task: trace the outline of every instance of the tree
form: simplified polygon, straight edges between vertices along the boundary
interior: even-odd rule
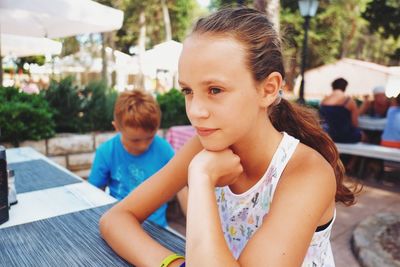
[[[172,39],[171,24],[170,17],[168,9],[166,2],[166,0],[161,0],[162,11],[164,24],[165,30],[165,41],[169,41]]]
[[[210,4],[210,8],[213,10],[219,9],[219,8],[227,6],[235,7],[236,6],[253,6],[253,4],[254,0],[215,0],[211,0]]]
[[[370,30],[373,32],[377,32],[381,34],[386,38],[390,37],[394,37],[396,40],[400,35],[400,0],[374,0],[369,2],[365,11],[362,15],[369,23]]]
[[[271,22],[273,23],[275,28],[278,33],[280,29],[280,20],[279,16],[280,12],[280,1],[278,0],[254,0],[254,8],[261,11],[266,13]]]
[[[168,2],[168,7],[170,14],[171,18],[172,38],[177,41],[183,41],[186,36],[189,29],[197,12],[201,11],[200,10],[196,1],[194,0],[176,0]]]
[[[130,48],[139,44],[140,35],[145,27],[145,48],[149,48],[170,38],[168,32],[170,27],[172,39],[179,41],[183,40],[197,10],[198,6],[195,0],[120,0],[119,4],[114,6],[124,11],[124,22],[122,28],[116,33],[116,47],[123,52],[128,53]],[[168,14],[170,18],[170,26],[168,26]],[[168,10],[164,10],[166,6]]]
[[[80,44],[76,37],[74,36],[71,37],[63,38],[62,41],[63,46],[62,47],[61,57],[67,56],[73,54],[74,54],[80,50]]]
[[[25,63],[30,64],[34,64],[43,65],[45,62],[45,57],[42,55],[37,55],[39,56],[35,56],[21,57],[16,59],[15,62],[17,66],[18,70],[22,70]]]

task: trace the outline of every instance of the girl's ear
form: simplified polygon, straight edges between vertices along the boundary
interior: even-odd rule
[[[115,131],[119,132],[119,129],[117,123],[114,121],[112,121],[112,124],[115,130]]]
[[[266,77],[262,83],[261,83],[259,88],[261,96],[261,103],[262,107],[266,108],[270,106],[278,98],[279,90],[281,89],[282,83],[282,76],[280,73],[276,72],[272,72],[271,74]]]

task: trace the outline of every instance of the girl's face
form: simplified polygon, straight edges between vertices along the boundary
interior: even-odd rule
[[[191,123],[196,129],[201,142],[205,149],[215,151],[222,150],[242,140],[257,127],[257,123],[267,118],[266,109],[262,107],[260,93],[250,71],[245,63],[245,51],[243,45],[231,37],[225,37],[206,34],[194,34],[185,41],[179,63],[179,82],[186,100],[186,112]]]

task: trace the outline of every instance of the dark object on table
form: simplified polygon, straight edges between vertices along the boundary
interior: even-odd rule
[[[13,169],[9,169],[7,170],[8,182],[8,202],[9,206],[17,204],[17,193],[15,187],[15,173]]]
[[[6,155],[6,151],[4,147],[0,145],[0,224],[1,224],[9,220],[8,201],[8,185],[7,168]]]

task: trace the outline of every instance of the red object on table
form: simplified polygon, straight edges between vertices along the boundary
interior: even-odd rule
[[[184,125],[182,126],[174,126],[168,129],[167,133],[166,134],[166,139],[171,145],[175,151],[178,151],[189,139],[195,135],[196,135],[196,131],[195,130],[191,125]]]

